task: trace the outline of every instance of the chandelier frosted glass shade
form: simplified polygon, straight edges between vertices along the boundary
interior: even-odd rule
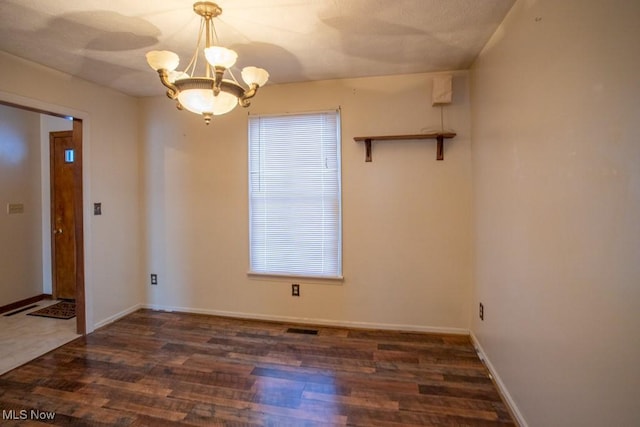
[[[210,2],[196,2],[193,7],[195,13],[201,16],[202,24],[195,52],[190,62],[184,70],[177,70],[180,60],[176,53],[168,51],[150,51],[145,56],[150,67],[157,71],[162,84],[167,88],[167,96],[177,102],[178,109],[184,109],[203,116],[208,125],[214,115],[222,115],[234,109],[237,104],[248,108],[251,99],[256,95],[258,89],[268,82],[269,75],[266,70],[253,66],[245,67],[241,72],[243,81],[247,84],[246,88],[240,85],[231,71],[238,57],[237,53],[230,49],[213,44],[215,33],[212,20],[221,14],[222,10],[217,4]],[[195,70],[201,51],[201,40],[205,40],[204,52],[204,76],[197,76]]]
[[[269,77],[268,72],[264,69],[252,66],[243,68],[241,75],[243,79],[246,84],[250,85],[254,84],[260,87],[264,85],[267,81]]]
[[[166,51],[151,51],[146,54],[146,58],[148,63],[150,67],[157,71],[160,69],[164,69],[170,72],[175,70],[179,64],[179,59],[178,55],[173,52],[164,50]]]
[[[203,114],[222,115],[234,109],[238,103],[238,97],[231,93],[221,90],[216,96],[212,88],[214,83],[213,79],[199,78],[194,79],[185,79],[176,81],[176,85],[180,90],[178,97],[178,101],[187,110],[197,114]]]
[[[230,49],[218,46],[207,47],[204,51],[206,59],[209,64],[215,67],[219,67],[228,68],[232,67],[235,63],[238,56],[236,52]]]

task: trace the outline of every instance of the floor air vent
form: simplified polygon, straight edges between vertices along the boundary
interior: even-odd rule
[[[311,329],[295,328],[288,328],[286,332],[289,333],[301,334],[312,335],[318,335],[318,330]]]

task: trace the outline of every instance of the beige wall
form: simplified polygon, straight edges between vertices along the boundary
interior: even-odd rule
[[[5,305],[42,294],[41,219],[40,154],[40,120],[38,114],[0,105],[0,306]],[[24,212],[20,214],[8,214],[8,204],[23,204]]]
[[[138,140],[138,104],[136,99],[0,52],[0,67],[2,74],[0,81],[0,99],[64,114],[74,115],[83,119],[85,157],[84,161],[85,261],[86,288],[88,301],[87,312],[87,326],[90,331],[95,326],[143,302],[142,272],[142,249],[140,233],[140,199]],[[103,202],[103,216],[91,216],[93,202]]]
[[[472,129],[475,235],[475,307],[480,300],[485,304],[485,321],[480,323],[474,315],[473,331],[529,426],[640,426],[640,408],[638,404],[640,345],[638,334],[640,323],[640,94],[638,42],[640,38],[640,3],[632,1],[539,0],[517,2],[472,69]]]
[[[364,163],[364,145],[353,142],[353,136],[416,133],[440,128],[440,110],[431,106],[431,74],[340,80],[264,87],[249,110],[251,114],[295,112],[342,108],[343,261],[344,281],[320,283],[304,279],[248,277],[247,134],[247,111],[241,109],[215,119],[208,128],[199,116],[178,110],[166,97],[147,98],[142,103],[142,140],[144,144],[148,273],[159,273],[159,286],[147,286],[148,301],[156,307],[185,308],[209,312],[334,323],[430,330],[468,330],[471,289],[471,204],[468,73],[457,72],[454,79],[454,103],[444,111],[445,127],[453,128],[459,135],[445,147],[445,161],[437,162],[434,141],[374,142],[373,163]],[[301,283],[301,298],[291,298],[291,284]]]

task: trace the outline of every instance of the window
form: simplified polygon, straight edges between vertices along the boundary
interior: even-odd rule
[[[341,199],[340,124],[339,111],[275,116],[249,116],[249,171],[250,273],[334,278],[342,277],[341,230]]]

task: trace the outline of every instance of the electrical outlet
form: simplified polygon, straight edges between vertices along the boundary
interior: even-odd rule
[[[298,284],[292,284],[292,296],[300,297],[300,285]]]
[[[479,316],[480,320],[484,321],[484,307],[483,303],[479,303]]]
[[[158,279],[157,274],[151,274],[150,277],[151,285],[157,285],[158,283]]]

